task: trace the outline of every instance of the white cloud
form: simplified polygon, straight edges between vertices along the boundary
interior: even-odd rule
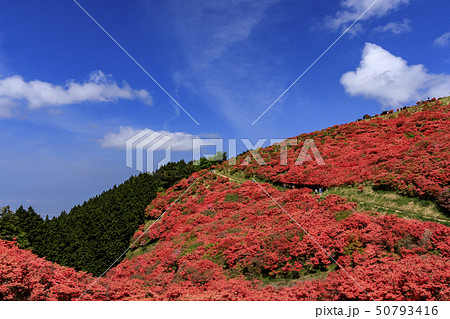
[[[103,139],[99,140],[100,146],[104,148],[111,148],[122,149],[122,150],[126,148],[126,141],[135,135],[142,131],[142,130],[134,128],[130,126],[125,127],[121,126],[118,133],[109,132],[105,134]],[[187,133],[179,132],[157,131],[151,131],[163,134],[160,136],[168,136],[171,138],[165,145],[170,145],[173,151],[192,151],[192,139],[200,139],[200,136]]]
[[[0,117],[9,117],[13,116],[12,109],[24,101],[30,109],[37,109],[45,107],[55,107],[65,105],[87,102],[108,102],[115,101],[119,99],[139,99],[148,104],[151,104],[151,97],[146,90],[135,90],[125,83],[120,87],[101,71],[96,71],[91,73],[88,81],[81,83],[71,80],[64,85],[56,85],[38,80],[26,81],[18,75],[0,79]]]
[[[410,32],[412,30],[411,26],[411,22],[409,19],[405,19],[401,22],[391,22],[387,24],[384,26],[378,27],[373,30],[376,32],[382,32],[391,33],[397,35],[401,34],[402,33]]]
[[[446,32],[448,33],[445,33],[439,37],[434,41],[434,44],[440,46],[444,46],[450,43],[450,32]]]
[[[366,43],[360,64],[356,71],[351,71],[342,75],[340,82],[348,93],[353,96],[358,95],[377,100],[384,106],[401,106],[405,103],[419,100],[424,98],[445,96],[450,94],[450,75],[428,73],[427,69],[422,65],[408,65],[407,61],[399,57],[393,55],[379,46],[371,43]]]
[[[335,17],[328,17],[326,22],[327,26],[335,30],[346,27],[354,21],[371,5],[376,1],[374,0],[341,0],[340,5],[341,9],[337,11]],[[372,18],[378,18],[386,15],[393,11],[398,10],[401,6],[409,4],[410,0],[378,0],[369,11],[368,10],[360,20],[366,20]]]

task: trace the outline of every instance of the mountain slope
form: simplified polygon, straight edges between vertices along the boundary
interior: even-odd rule
[[[90,289],[83,299],[196,300],[367,300],[371,298],[378,300],[446,300],[450,298],[449,279],[450,228],[439,224],[406,220],[393,216],[381,216],[373,212],[363,213],[356,212],[353,204],[333,194],[325,198],[312,194],[306,189],[280,191],[267,184],[245,183],[239,185],[203,170],[192,176],[191,180],[184,180],[156,198],[146,213],[152,221],[171,206],[170,210],[139,240],[138,247],[150,247],[146,253],[123,261]],[[60,300],[75,299],[94,281],[91,276],[43,260],[0,240],[1,285],[2,299]],[[327,253],[346,270],[337,267]],[[281,205],[285,211],[279,209],[275,201]],[[141,236],[143,231],[138,231],[135,236]],[[180,201],[172,204],[181,195]]]
[[[366,189],[390,191],[416,198],[439,202],[443,211],[448,207],[450,151],[449,99],[420,102],[417,106],[365,120],[334,127],[294,138],[299,145],[287,147],[287,166],[280,163],[279,144],[258,151],[268,164],[261,167],[245,153],[237,157],[237,165],[221,164],[214,171],[204,170],[193,174],[158,194],[145,211],[142,224],[131,240],[134,245],[125,259],[107,273],[83,298],[90,299],[211,300],[450,300],[450,228],[442,224],[401,218],[397,216],[381,214],[374,209],[364,210],[361,205],[344,198],[348,193],[332,194],[333,189],[357,188],[363,196]],[[41,274],[40,267],[31,267],[33,271],[26,278],[18,277],[28,263],[35,264],[35,256],[18,257],[18,263],[9,257],[29,253],[17,250],[9,243],[0,242],[0,269],[7,269],[0,274],[1,299],[15,298],[14,277],[20,283]],[[310,161],[295,165],[303,144],[308,139],[313,139],[326,163],[322,166]],[[93,277],[64,268],[68,273],[67,282],[70,287],[75,277],[81,282],[74,291],[79,293],[93,282]],[[51,288],[37,288],[45,291],[39,298],[76,299],[75,294],[54,297]],[[331,189],[323,194],[315,194],[314,188]],[[32,291],[22,299],[34,299]],[[226,178],[226,174],[236,174],[233,180]]]
[[[393,216],[383,216],[372,212],[362,213],[355,211],[355,205],[336,195],[324,197],[312,195],[308,189],[280,191],[267,184],[246,182],[240,185],[207,172],[192,176],[199,179],[176,204],[145,234],[140,230],[135,235],[136,240],[140,235],[138,248],[149,247],[144,254],[125,260],[109,273],[108,278],[122,280],[131,276],[142,283],[151,299],[204,300],[246,300],[250,299],[279,300],[291,299],[312,300],[367,300],[371,298],[387,300],[445,300],[450,298],[449,279],[450,228],[440,224],[406,220]],[[153,201],[146,213],[151,220],[160,216],[191,184],[186,180]],[[345,271],[336,265],[333,259],[343,267]]]
[[[280,163],[280,144],[257,150],[269,165],[261,166],[247,152],[238,156],[236,165],[223,164],[217,167],[218,173],[235,174],[241,171],[246,179],[257,178],[269,181],[274,185],[244,182],[240,185],[218,176],[203,172],[198,182],[178,204],[173,205],[169,212],[146,233],[142,232],[187,188],[188,180],[155,199],[147,211],[149,222],[134,235],[140,239],[140,248],[113,271],[120,273],[136,273],[155,299],[290,299],[294,297],[301,299],[347,300],[358,299],[408,300],[449,300],[449,228],[439,224],[382,215],[372,211],[363,212],[344,198],[334,195],[313,195],[310,189],[350,186],[356,186],[395,191],[408,196],[436,200],[448,191],[450,158],[450,128],[448,99],[438,100],[433,99],[392,113],[295,137],[299,145],[287,147],[287,166]],[[314,140],[325,162],[324,167],[311,161],[296,165],[303,143],[307,139]],[[274,199],[268,198],[260,186],[267,190]],[[286,211],[279,208],[273,199],[277,201]],[[293,188],[282,188],[283,183]],[[235,296],[229,293],[236,289]]]

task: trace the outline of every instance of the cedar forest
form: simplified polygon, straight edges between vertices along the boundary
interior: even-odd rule
[[[450,112],[449,98],[420,101],[417,105],[382,114],[288,139],[284,142],[256,150],[267,165],[260,165],[248,151],[239,155],[232,166],[222,153],[218,160],[202,158],[199,163],[169,163],[152,174],[140,174],[52,219],[43,219],[31,208],[12,211],[6,206],[0,212],[0,300],[373,300],[450,300]],[[303,165],[296,165],[304,143],[312,138],[326,165],[317,165],[311,152]],[[389,198],[400,198],[409,203],[407,207],[384,210]],[[386,200],[368,207],[361,196],[367,193],[374,197],[383,195]],[[415,205],[420,208],[415,218],[401,215]],[[338,194],[351,191],[356,195],[355,201]],[[288,163],[280,162],[283,149]],[[436,208],[429,214],[428,205]],[[101,278],[97,277],[114,264]]]

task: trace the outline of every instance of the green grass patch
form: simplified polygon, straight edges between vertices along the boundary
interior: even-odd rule
[[[203,211],[200,213],[206,216],[214,217],[216,215],[216,211],[214,210],[207,210]]]
[[[257,277],[262,283],[265,286],[269,285],[277,288],[294,286],[296,283],[301,282],[315,280],[324,280],[332,272],[338,269],[337,265],[333,263],[329,266],[323,269],[318,269],[313,267],[309,265],[305,265],[300,271],[292,271],[287,274],[284,274],[284,277],[280,277],[279,275],[271,276],[261,276]],[[246,276],[249,280],[254,278]]]
[[[356,252],[359,253],[363,253],[364,249],[363,245],[359,240],[357,236],[352,236],[349,238],[349,242],[348,245],[344,248],[343,253],[345,255],[352,255]]]
[[[157,241],[150,244],[144,246],[140,246],[135,249],[131,249],[126,253],[125,258],[127,259],[131,259],[137,256],[146,254],[150,252],[155,249],[155,248],[159,242],[160,241]]]
[[[443,105],[447,105],[450,104],[450,96],[446,97],[445,97],[439,100],[441,101]]]
[[[196,242],[198,241],[191,243],[187,245],[183,250],[182,248],[182,253],[179,255],[182,256],[193,253],[198,248],[201,246],[205,245],[204,244],[203,242]]]
[[[340,211],[335,214],[335,217],[336,221],[340,221],[344,220],[351,215],[352,215],[353,212],[351,211]]]
[[[394,191],[382,190],[374,190],[371,186],[367,186],[362,189],[355,187],[339,187],[330,189],[325,192],[325,195],[335,194],[347,199],[352,202],[356,202],[358,211],[371,211],[378,212],[382,214],[393,214],[403,218],[435,222],[450,226],[450,217],[444,215],[435,202],[429,200],[425,200],[414,197],[410,197],[398,194]],[[336,216],[337,219],[343,216]]]
[[[224,199],[225,202],[239,202],[240,198],[238,194],[234,193],[230,193],[226,194],[226,195]]]

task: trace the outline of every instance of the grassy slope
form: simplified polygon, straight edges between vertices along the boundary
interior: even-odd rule
[[[414,197],[410,197],[399,194],[393,191],[388,191],[374,190],[371,186],[367,186],[362,189],[355,187],[337,187],[327,190],[324,195],[336,194],[358,204],[358,211],[373,211],[382,214],[393,214],[405,219],[415,219],[440,223],[450,227],[450,217],[445,215],[439,208],[435,202],[429,200],[425,200]],[[243,173],[239,172],[231,173],[226,170],[221,170],[216,173],[220,176],[227,177],[233,182],[242,183],[248,180]],[[268,182],[267,180],[263,180],[255,178],[258,182]],[[275,186],[279,191],[284,189],[279,186]]]
[[[414,197],[409,197],[398,194],[392,191],[385,191],[373,190],[371,186],[367,186],[362,189],[355,187],[337,187],[326,191],[326,195],[331,194],[336,194],[358,204],[357,208],[361,211],[374,211],[383,214],[394,214],[400,217],[408,219],[415,219],[435,222],[450,226],[450,217],[443,214],[436,203],[432,201],[419,199]]]

